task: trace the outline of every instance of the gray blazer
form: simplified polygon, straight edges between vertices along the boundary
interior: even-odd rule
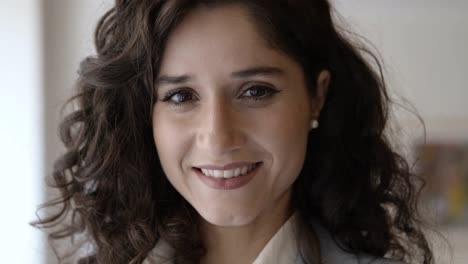
[[[340,248],[332,238],[328,231],[327,231],[321,226],[317,224],[314,224],[314,229],[320,243],[320,247],[322,258],[321,264],[405,264],[402,262],[396,261],[383,258],[380,258],[364,254],[358,254],[358,255],[346,252]],[[304,260],[299,256],[293,264],[305,264]]]

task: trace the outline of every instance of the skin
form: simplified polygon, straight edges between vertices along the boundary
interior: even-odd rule
[[[317,119],[324,100],[329,79],[329,72],[323,70],[318,77],[318,92],[313,98],[307,94],[302,68],[288,56],[268,45],[243,7],[238,5],[228,5],[214,8],[200,7],[189,14],[170,36],[163,57],[156,85],[158,98],[153,111],[153,127],[155,144],[164,171],[172,185],[200,214],[202,221],[201,229],[208,254],[203,258],[202,263],[251,263],[278,229],[282,226],[292,213],[290,204],[291,186],[299,174],[304,162],[307,140],[311,120]],[[222,165],[240,161],[245,162],[263,162],[257,174],[247,185],[231,190],[212,189],[200,180],[193,168],[203,164]],[[262,68],[252,74],[234,75],[241,71]]]

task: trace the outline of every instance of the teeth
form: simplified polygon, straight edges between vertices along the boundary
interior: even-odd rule
[[[202,173],[208,176],[216,178],[231,178],[236,177],[247,174],[248,173],[253,170],[256,166],[257,165],[253,164],[251,165],[246,166],[239,168],[238,168],[231,170],[213,170],[201,169]]]
[[[246,167],[248,168],[243,167],[245,168],[241,168],[240,171],[241,174],[245,174],[248,170],[250,168]]]

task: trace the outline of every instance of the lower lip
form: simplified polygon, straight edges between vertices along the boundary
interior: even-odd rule
[[[216,178],[207,176],[197,169],[193,169],[196,173],[203,183],[212,188],[222,190],[231,190],[235,189],[240,188],[249,183],[254,177],[256,175],[262,164],[257,164],[255,169],[244,175],[226,179],[222,178]]]

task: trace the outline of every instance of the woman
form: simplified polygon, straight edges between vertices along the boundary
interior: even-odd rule
[[[78,95],[73,98],[79,108],[67,116],[61,125],[62,139],[68,150],[56,163],[53,177],[63,197],[47,206],[62,205],[63,209],[57,214],[37,222],[38,226],[67,226],[53,232],[51,238],[88,234],[93,250],[81,258],[81,263],[429,263],[434,262],[416,212],[417,188],[407,163],[392,147],[385,133],[390,102],[381,75],[375,72],[361,54],[364,49],[356,47],[337,29],[332,20],[330,2],[323,0],[235,0],[120,0],[102,19],[96,31],[97,56],[86,58],[81,65]]]

